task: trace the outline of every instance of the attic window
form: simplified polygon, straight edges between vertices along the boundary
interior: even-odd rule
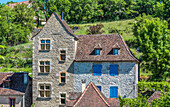
[[[60,50],[60,61],[65,61],[66,59],[66,51],[64,50]]]
[[[95,49],[95,55],[100,55],[100,49]]]
[[[113,49],[113,55],[119,55],[119,49]]]

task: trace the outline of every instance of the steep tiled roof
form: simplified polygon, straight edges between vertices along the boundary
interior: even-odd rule
[[[120,35],[116,34],[104,34],[106,35],[101,34],[99,35],[80,35],[78,36],[79,40],[78,40],[76,56],[75,61],[133,61],[138,62],[138,60],[133,56],[125,42]],[[93,55],[95,47],[99,45],[97,44],[100,44],[101,50],[101,54],[97,56]],[[113,48],[120,48],[119,51],[119,55],[113,55]]]
[[[68,33],[69,33],[77,39],[79,38],[73,33],[73,32],[64,19],[62,20],[60,16],[55,12],[52,14],[55,14],[61,23],[64,27]],[[38,33],[32,36],[33,39],[37,34],[39,34],[43,28],[38,32]],[[48,20],[51,18],[49,18],[46,23],[48,23]],[[44,27],[46,25],[45,23]]]
[[[4,72],[0,73],[0,84],[4,83],[3,82],[3,80],[4,80],[8,77],[14,74],[15,73],[2,73]]]
[[[0,88],[0,95],[24,95],[24,93],[10,89]]]
[[[159,99],[161,96],[161,92],[160,91],[156,91],[149,97],[148,101],[151,105],[151,102],[155,99]]]
[[[19,2],[6,5],[7,6],[14,8],[16,5],[21,4],[28,4],[26,5],[30,4],[29,1],[30,0],[27,1]]]
[[[1,71],[0,76],[0,89],[1,87],[0,95],[8,94],[12,95],[13,94],[17,94],[20,93],[18,94],[25,93],[27,87],[28,86],[24,84],[24,75],[25,73],[24,72],[18,73],[2,73]],[[2,86],[3,81],[7,79],[8,76],[10,79],[10,89],[2,88],[3,84]],[[31,79],[28,75],[28,81],[31,80]],[[10,92],[7,92],[8,91]]]
[[[79,92],[74,92],[70,93],[69,98],[70,99],[66,101],[66,106],[75,107],[90,107],[88,106],[95,107],[119,107],[119,100],[115,98],[106,98],[102,92],[97,88],[93,82],[90,82],[86,87],[86,88],[81,95],[81,97]]]

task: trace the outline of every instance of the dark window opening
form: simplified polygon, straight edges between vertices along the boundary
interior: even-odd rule
[[[15,99],[10,99],[10,107],[15,107]]]

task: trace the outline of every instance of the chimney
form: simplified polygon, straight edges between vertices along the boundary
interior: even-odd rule
[[[24,73],[24,85],[27,85],[28,81],[28,73]]]
[[[63,21],[64,14],[62,11],[62,17],[61,15],[62,19]]]
[[[84,80],[86,79],[82,80],[82,94],[84,90],[85,90],[86,86],[86,80]]]

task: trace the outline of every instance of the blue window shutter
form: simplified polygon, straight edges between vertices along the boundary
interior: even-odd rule
[[[110,65],[110,76],[118,76],[118,64],[113,64],[115,65]]]
[[[110,89],[110,98],[118,98],[118,87],[116,86],[111,86]]]
[[[45,40],[41,40],[41,43],[45,43]]]
[[[93,76],[101,76],[101,65],[93,65]]]
[[[97,87],[101,92],[101,86],[97,86]]]

